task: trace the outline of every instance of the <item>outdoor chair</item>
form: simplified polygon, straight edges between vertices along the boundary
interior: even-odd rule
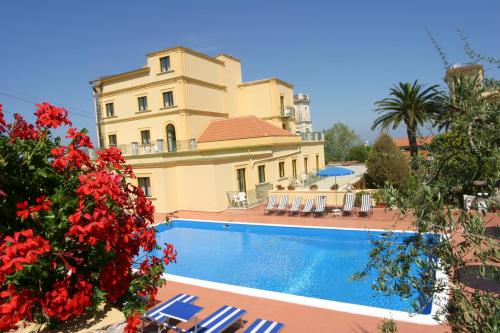
[[[187,331],[185,332],[192,333],[209,333],[216,333],[221,332],[232,325],[239,320],[242,326],[242,321],[241,317],[247,312],[245,310],[238,308],[225,305],[220,308],[216,311],[198,323]]]
[[[353,193],[346,193],[344,199],[344,204],[342,210],[343,214],[348,215],[346,214],[351,214],[352,212],[355,208],[354,201],[355,203],[355,194]]]
[[[326,196],[318,196],[316,199],[316,204],[313,214],[314,212],[314,215],[320,216],[325,212],[326,202],[327,199]]]
[[[361,206],[359,211],[359,215],[363,214],[364,215],[366,216],[372,213],[373,213],[372,203],[371,196],[370,194],[363,194],[361,198]]]
[[[264,213],[267,214],[271,213],[274,209],[276,205],[276,197],[274,195],[270,195],[268,199],[267,205],[264,210]]]
[[[292,201],[292,203],[288,211],[289,214],[295,214],[300,212],[300,206],[302,201],[302,197],[294,197]]]
[[[158,305],[144,314],[142,318],[144,321],[152,323],[158,326],[159,329],[163,328],[169,319],[173,317],[171,315],[168,310],[177,302],[187,303],[191,303],[195,301],[198,297],[193,295],[185,294],[179,294],[169,300]]]
[[[235,197],[235,201],[238,205],[239,207],[243,207],[247,206],[247,197],[245,192],[238,192]]]
[[[280,331],[284,326],[284,324],[282,323],[277,322],[268,320],[261,319],[257,319],[242,333],[276,333]]]
[[[305,201],[304,206],[301,213],[304,215],[308,214],[312,212],[313,204],[313,199],[309,198],[308,197]]]
[[[286,211],[288,204],[288,195],[282,195],[280,198],[280,200],[278,205],[276,208],[276,213],[283,213]]]

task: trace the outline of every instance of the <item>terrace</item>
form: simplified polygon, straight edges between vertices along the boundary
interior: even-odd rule
[[[230,292],[226,290],[219,290],[170,280],[159,292],[159,300],[166,300],[181,292],[200,296],[197,304],[205,308],[199,317],[206,316],[224,304],[229,304],[243,308],[248,311],[244,319],[250,322],[257,318],[268,318],[285,323],[287,332],[330,332],[333,326],[337,332],[375,332],[381,319],[376,317],[330,310],[315,305],[309,306]],[[369,217],[359,217],[355,215],[344,217],[334,217],[330,214],[319,218],[313,217],[278,215],[264,215],[263,210],[263,204],[253,208],[245,210],[227,210],[222,212],[180,211],[170,214],[168,218],[178,218],[237,222],[251,222],[263,224],[287,225],[369,229],[384,229],[395,228],[401,230],[412,230],[411,218],[397,220],[397,211],[386,211],[381,208],[375,208],[373,214]],[[423,332],[428,333],[449,331],[448,326],[438,325],[422,325],[398,321],[398,327],[401,332]],[[490,214],[487,218],[489,225],[500,226],[500,218],[494,214]],[[166,214],[157,214],[156,221],[160,222],[165,220]],[[231,332],[243,332],[243,329],[234,328]]]

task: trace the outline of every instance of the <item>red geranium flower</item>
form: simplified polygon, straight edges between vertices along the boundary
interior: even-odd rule
[[[16,214],[17,217],[22,217],[23,219],[27,219],[30,213],[28,201],[25,200],[25,201],[17,203],[16,204],[17,211]]]
[[[37,110],[34,114],[37,116],[36,125],[49,128],[56,128],[62,125],[72,125],[71,121],[69,121],[68,116],[68,111],[64,108],[59,108],[52,105],[46,102],[40,104],[36,104]]]
[[[137,332],[137,328],[141,322],[140,315],[139,313],[134,313],[128,317],[126,323],[124,330],[125,333],[133,333]]]

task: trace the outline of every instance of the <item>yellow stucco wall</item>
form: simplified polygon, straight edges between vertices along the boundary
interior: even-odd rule
[[[297,159],[297,176],[304,172],[303,164],[304,150],[295,144],[278,146],[268,146],[258,145],[252,148],[247,148],[202,152],[195,152],[183,158],[179,156],[176,161],[171,158],[172,154],[165,154],[150,158],[135,157],[126,159],[133,167],[138,177],[150,177],[152,196],[157,212],[169,212],[182,209],[189,210],[220,211],[228,208],[227,191],[238,191],[237,169],[245,167],[245,177],[247,190],[252,190],[259,182],[258,166],[265,165],[265,181],[275,185],[288,186],[292,173],[292,160]],[[321,155],[324,145],[317,143],[308,146],[306,154],[310,156]],[[280,179],[279,175],[279,162],[285,162],[285,176]],[[311,167],[308,172],[315,171]],[[319,167],[324,167],[324,162]]]
[[[216,142],[199,143],[194,151],[162,152],[131,156],[131,142],[141,142],[140,130],[149,130],[151,142],[162,139],[165,148],[167,144],[166,128],[169,123],[175,126],[177,140],[193,140],[199,136],[211,120],[250,115],[262,118],[281,128],[284,123],[293,134],[295,130],[293,117],[281,117],[280,96],[284,97],[284,106],[293,106],[293,86],[276,78],[242,84],[241,63],[237,58],[222,54],[216,57],[211,57],[183,47],[176,47],[147,54],[145,67],[128,72],[98,79],[92,83],[100,87],[101,92],[96,101],[100,105],[102,118],[98,123],[105,146],[109,144],[108,135],[116,135],[118,147],[124,150],[125,159],[133,166],[138,177],[150,177],[152,197],[158,212],[166,212],[181,209],[216,211],[226,209],[228,205],[226,191],[238,191],[237,168],[244,168],[247,190],[254,189],[258,181],[258,165],[265,165],[266,183],[288,185],[292,171],[292,160],[296,159],[297,175],[305,172],[304,157],[308,158],[308,172],[315,171],[317,155],[319,168],[324,166],[323,142],[302,142],[299,136],[281,137],[266,137]],[[173,91],[174,107],[164,107],[162,94],[166,91]],[[170,56],[170,71],[163,73],[160,69],[160,57]],[[144,112],[139,112],[138,99],[141,95],[147,97],[148,109]],[[106,117],[105,103],[114,103],[114,117]],[[279,178],[279,161],[285,162],[285,176]]]

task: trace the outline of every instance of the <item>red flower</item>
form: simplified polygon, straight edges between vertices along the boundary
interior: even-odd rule
[[[131,263],[129,257],[121,255],[114,260],[110,262],[102,268],[99,278],[99,288],[107,292],[106,297],[110,302],[114,302],[125,293],[129,286],[132,278],[130,274],[131,272]]]
[[[28,123],[23,119],[21,115],[14,113],[14,119],[15,119],[14,123],[9,125],[10,129],[9,133],[10,137],[10,142],[12,143],[16,141],[16,139],[29,140],[34,140],[38,139],[39,135],[34,126]]]
[[[7,126],[6,122],[3,115],[3,106],[4,105],[0,104],[0,133],[4,131]]]
[[[140,314],[138,313],[133,313],[127,318],[126,323],[124,330],[125,333],[133,333],[137,332],[137,328],[140,324],[141,323]]]
[[[78,146],[83,147],[94,148],[93,145],[90,140],[89,136],[82,132],[80,132],[75,128],[71,128],[67,131],[67,135],[66,138],[70,138],[72,139],[74,144]]]
[[[49,211],[51,207],[52,203],[53,202],[49,199],[46,199],[46,196],[44,195],[41,196],[36,199],[37,206],[36,204],[33,208],[31,208],[32,213],[34,211],[41,211],[39,210]]]
[[[31,296],[30,291],[24,288],[21,292],[17,291],[13,285],[10,285],[0,293],[0,298],[2,299],[2,303],[0,303],[0,331],[7,331],[17,329],[16,324],[22,320],[31,321],[33,317],[31,309],[35,304],[37,300]]]
[[[28,201],[27,202],[26,200],[21,203],[16,203],[16,208],[18,209],[16,213],[17,218],[18,217],[22,217],[23,219],[27,219],[30,213]]]
[[[38,126],[50,128],[56,128],[62,125],[72,125],[71,121],[69,121],[68,116],[68,111],[64,108],[59,108],[52,105],[45,102],[41,104],[36,104],[37,110],[35,114],[37,117],[36,123]]]
[[[54,283],[52,291],[46,292],[45,298],[42,302],[42,307],[44,312],[47,316],[56,318],[63,321],[80,315],[84,313],[86,308],[92,305],[93,288],[92,284],[84,280],[83,281],[79,275],[79,279],[76,284],[71,281],[71,278],[67,278],[61,281]]]
[[[165,243],[166,248],[163,251],[164,256],[163,261],[167,266],[169,263],[176,262],[176,257],[177,253],[172,244]]]
[[[23,264],[33,264],[38,262],[38,256],[50,251],[51,247],[48,241],[39,236],[33,236],[33,229],[28,229],[20,232],[15,232],[13,236],[6,236],[0,246],[0,263],[3,264],[0,269],[4,274],[11,274],[17,271],[23,270]]]
[[[97,155],[100,157],[96,161],[100,168],[103,168],[107,166],[115,168],[119,170],[123,169],[125,162],[124,157],[123,159],[121,150],[113,146],[112,146],[104,150],[97,151]]]

